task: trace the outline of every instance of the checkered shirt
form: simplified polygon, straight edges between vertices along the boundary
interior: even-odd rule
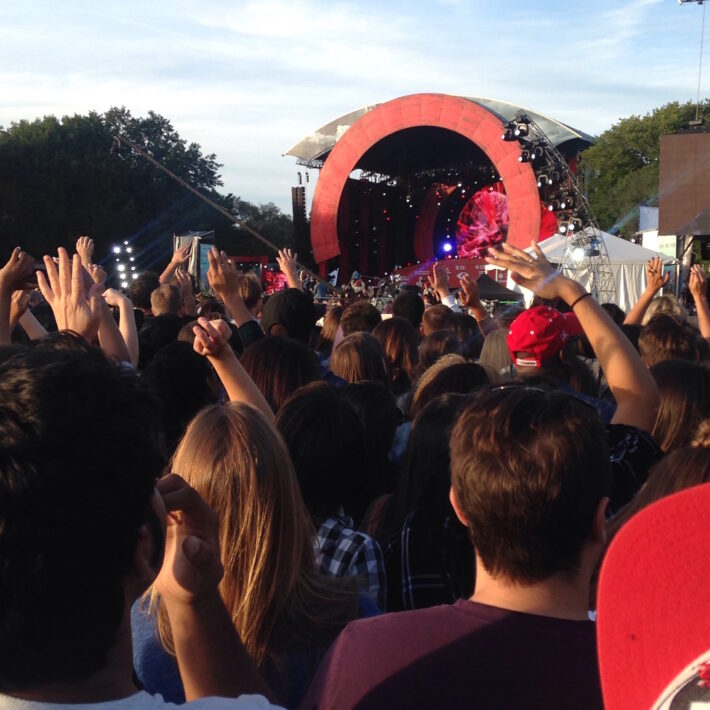
[[[366,534],[355,530],[352,519],[344,515],[336,515],[328,518],[319,525],[314,543],[316,563],[317,568],[326,575],[336,577],[353,576],[362,578],[365,584],[362,592],[374,601],[384,611],[387,593],[383,553],[377,541]]]

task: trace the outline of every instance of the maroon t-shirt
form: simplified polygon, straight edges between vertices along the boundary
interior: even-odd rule
[[[388,707],[425,708],[545,708],[602,709],[603,705],[598,671],[594,623],[587,621],[572,621],[515,612],[462,599],[454,605],[391,614],[350,623],[336,640],[322,663],[301,708],[384,708]]]

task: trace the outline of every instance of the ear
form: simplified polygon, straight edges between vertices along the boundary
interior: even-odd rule
[[[606,545],[607,538],[606,531],[606,512],[610,498],[608,497],[603,497],[599,502],[593,520],[591,535],[593,541],[602,545],[602,546]]]
[[[463,512],[456,495],[453,486],[450,489],[449,498],[453,509],[456,515],[459,520],[464,526],[468,527],[468,522]]]

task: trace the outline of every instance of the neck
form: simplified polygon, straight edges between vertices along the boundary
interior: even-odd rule
[[[537,583],[526,585],[513,582],[506,578],[489,574],[476,555],[476,588],[471,600],[477,602],[513,611],[570,620],[584,620],[588,619],[589,599],[589,577],[581,572],[573,576],[555,575]]]
[[[14,697],[37,702],[82,704],[105,702],[125,698],[139,692],[133,680],[133,665],[130,623],[130,605],[127,605],[115,643],[110,649],[105,666],[95,674],[81,680],[70,682],[59,681],[36,686],[31,689],[9,693]]]

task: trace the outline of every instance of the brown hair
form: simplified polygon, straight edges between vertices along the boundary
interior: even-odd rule
[[[312,541],[314,531],[303,502],[288,451],[280,435],[261,413],[245,404],[232,403],[205,408],[190,424],[172,460],[172,467],[201,495],[217,514],[220,522],[220,549],[225,573],[220,585],[220,592],[245,648],[259,665],[273,655],[307,639],[326,646],[357,613],[357,596],[341,583],[318,574],[315,568]],[[161,605],[158,619],[161,639],[168,651],[173,652],[172,636],[165,607]]]
[[[334,306],[328,310],[323,319],[323,324],[316,349],[327,356],[331,354],[343,311],[343,306]]]
[[[710,370],[706,365],[682,360],[666,360],[653,366],[651,371],[660,392],[660,402],[652,434],[665,453],[688,445],[701,421],[710,417]]]
[[[694,361],[698,359],[700,352],[699,331],[686,323],[682,323],[672,316],[665,314],[659,314],[654,317],[642,328],[638,342],[639,350],[644,360],[649,368],[665,360],[674,359],[680,359]]]
[[[500,328],[489,333],[486,337],[480,355],[479,364],[491,366],[498,375],[504,374],[511,375],[513,362],[507,344],[507,330]]]
[[[459,353],[461,346],[457,336],[452,332],[448,330],[439,330],[430,333],[423,338],[419,346],[418,355],[418,369],[420,373],[424,372],[439,360],[444,355],[455,353]]]
[[[252,310],[257,304],[262,296],[262,288],[255,274],[250,273],[239,275],[237,281],[237,291],[243,300],[247,309]]]
[[[151,309],[154,316],[170,313],[178,315],[182,304],[182,296],[178,287],[173,284],[163,284],[152,291],[150,299],[151,303]]]
[[[320,375],[317,361],[315,355],[307,346],[293,339],[280,336],[270,336],[256,341],[245,349],[240,359],[242,365],[264,396],[275,413],[292,392],[304,385],[319,379]]]
[[[476,363],[465,362],[455,363],[442,369],[430,380],[417,389],[412,401],[409,412],[410,417],[414,418],[431,401],[445,394],[468,394],[483,386],[490,383],[487,371]]]
[[[359,332],[345,337],[334,350],[331,357],[331,369],[333,373],[351,383],[366,380],[380,381],[390,388],[389,368],[386,361],[384,352],[378,340],[371,333]]]
[[[340,324],[344,337],[357,332],[366,332],[370,333],[382,320],[380,313],[372,304],[365,300],[357,300],[346,307],[341,316]]]
[[[478,393],[460,416],[451,436],[451,468],[453,489],[469,528],[473,544],[486,570],[514,582],[528,584],[544,580],[557,573],[576,573],[585,543],[591,534],[600,502],[611,490],[612,475],[605,432],[598,414],[585,403],[563,393],[519,385],[506,385],[487,388]]]
[[[395,394],[401,394],[410,389],[416,377],[418,358],[419,335],[413,325],[405,318],[393,317],[378,324],[371,334],[380,342],[389,365]]]
[[[430,334],[436,331],[443,330],[453,331],[455,326],[454,317],[454,312],[447,306],[443,304],[435,304],[426,309],[422,317],[422,331],[425,336]]]

